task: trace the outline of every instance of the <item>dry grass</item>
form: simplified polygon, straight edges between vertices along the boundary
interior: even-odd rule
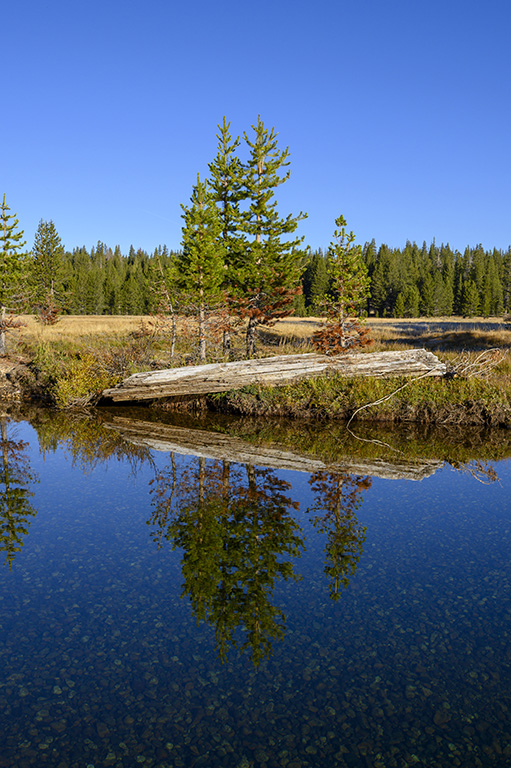
[[[506,323],[500,318],[447,318],[392,319],[388,318],[371,318],[367,322],[375,342],[372,350],[380,348],[425,346],[440,349],[481,349],[499,346],[506,349],[511,347],[511,325]],[[138,333],[144,328],[150,328],[154,318],[146,316],[123,316],[95,315],[63,316],[54,326],[44,326],[32,316],[26,315],[20,318],[25,324],[19,331],[21,339],[29,341],[62,342],[76,342],[98,338],[118,337]],[[291,317],[280,320],[271,328],[260,328],[261,341],[271,346],[306,346],[321,323],[321,318],[315,317],[299,318]],[[188,333],[190,333],[190,322],[188,321]],[[181,322],[178,327],[184,328]]]
[[[507,324],[500,318],[471,318],[447,317],[443,318],[394,319],[390,318],[370,318],[367,323],[375,343],[369,351],[408,347],[425,347],[441,350],[484,349],[496,347],[511,348],[511,325]],[[321,318],[306,317],[308,318],[288,318],[281,320],[267,333],[273,336],[276,343],[285,341],[302,345],[308,342],[321,323]]]
[[[131,316],[125,315],[119,316],[97,315],[63,315],[54,326],[43,326],[33,315],[25,315],[20,318],[25,325],[20,330],[20,335],[23,340],[53,342],[58,341],[73,342],[94,337],[115,337],[139,331],[143,323],[147,324],[150,318],[143,316]]]

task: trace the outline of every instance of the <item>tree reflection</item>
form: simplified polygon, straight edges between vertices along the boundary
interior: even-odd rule
[[[34,495],[29,486],[38,480],[37,476],[31,470],[27,453],[28,443],[23,441],[10,438],[8,434],[8,423],[6,418],[0,416],[0,435],[2,455],[2,460],[0,474],[0,550],[6,553],[5,561],[12,570],[12,564],[17,553],[22,549],[24,542],[24,537],[28,532],[31,518],[37,514],[37,510],[31,505],[30,498]]]
[[[73,466],[78,466],[85,473],[91,472],[97,467],[115,459],[120,462],[128,462],[134,474],[146,462],[153,464],[150,451],[147,447],[135,444],[114,430],[106,427],[99,419],[88,416],[49,412],[38,412],[37,418],[32,418],[31,423],[38,435],[39,447],[42,454],[53,453],[60,447],[69,455]]]
[[[356,513],[362,502],[362,493],[370,487],[372,480],[368,477],[323,471],[319,471],[311,475],[309,482],[315,497],[314,502],[308,511],[315,514],[313,524],[319,531],[327,536],[325,548],[326,559],[324,571],[328,578],[330,595],[333,600],[338,600],[340,596],[340,588],[348,586],[350,578],[355,574],[366,537],[366,528],[358,523]]]
[[[290,484],[278,478],[272,470],[251,466],[217,462],[211,463],[202,458],[194,459],[178,474],[173,456],[170,465],[155,477],[152,490],[154,510],[149,523],[153,528],[153,539],[160,544],[163,537],[172,543],[173,548],[182,548],[183,595],[188,595],[198,622],[204,620],[214,627],[216,638],[216,649],[222,661],[230,648],[247,651],[255,665],[271,653],[273,640],[284,637],[285,616],[281,609],[272,604],[272,594],[278,579],[297,579],[291,558],[299,556],[303,547],[300,527],[289,511],[299,506],[287,496]]]

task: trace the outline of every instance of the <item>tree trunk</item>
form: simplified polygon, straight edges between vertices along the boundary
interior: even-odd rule
[[[199,309],[199,344],[198,355],[200,361],[206,361],[206,347],[205,324],[205,313],[204,304],[201,298]]]
[[[246,339],[246,349],[247,357],[250,358],[255,354],[256,344],[256,337],[257,319],[254,317],[250,317],[247,328]]]
[[[336,372],[348,377],[359,376],[393,377],[400,376],[445,375],[446,367],[432,352],[421,349],[349,354],[338,356],[315,354],[284,355],[267,358],[165,369],[134,374],[114,388],[104,390],[103,397],[118,401],[130,401],[170,397],[196,396],[216,392],[224,392],[250,385],[263,385],[280,386],[305,378],[310,378]]]
[[[1,309],[0,330],[0,356],[6,355],[5,331],[5,308],[3,305]]]

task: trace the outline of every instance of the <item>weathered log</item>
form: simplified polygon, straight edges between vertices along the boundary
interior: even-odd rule
[[[373,476],[388,479],[401,479],[420,480],[433,474],[444,463],[439,460],[420,460],[416,461],[398,458],[391,461],[377,458],[371,459],[341,456],[334,462],[326,462],[319,458],[313,458],[277,444],[270,446],[254,445],[238,437],[222,433],[197,429],[191,429],[114,415],[104,426],[114,429],[133,444],[140,445],[159,451],[184,455],[190,455],[217,460],[311,473],[321,471]]]
[[[444,375],[447,367],[432,353],[423,349],[351,354],[340,356],[330,356],[315,354],[287,355],[233,362],[174,368],[134,374],[113,388],[104,390],[101,397],[117,402],[145,400],[166,397],[196,396],[227,391],[254,384],[280,386],[301,379],[336,372],[348,377],[361,376],[392,377],[399,376]]]

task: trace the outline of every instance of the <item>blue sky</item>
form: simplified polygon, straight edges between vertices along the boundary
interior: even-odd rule
[[[511,58],[508,53],[511,6],[507,0],[315,0],[214,1],[108,0],[17,0],[2,7],[2,97],[0,186],[31,247],[39,219],[53,220],[66,247],[92,246],[99,240],[128,252],[130,244],[151,251],[160,243],[179,248],[182,224],[180,203],[187,203],[198,172],[203,176],[215,154],[217,126],[225,114],[235,135],[250,131],[259,116],[279,133],[279,145],[291,149],[291,179],[277,191],[281,214],[308,212],[298,231],[313,248],[327,246],[332,237],[335,218],[342,213],[360,243],[373,239],[398,248],[408,240],[447,242],[459,250],[481,242],[486,248],[507,248],[511,243],[510,213],[511,203]]]

